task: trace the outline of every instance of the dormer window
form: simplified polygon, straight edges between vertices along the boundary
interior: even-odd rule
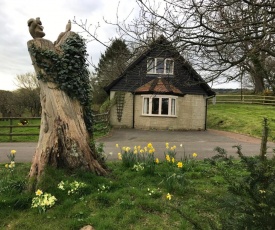
[[[147,61],[147,73],[150,74],[173,74],[174,70],[174,61],[173,59],[165,58],[148,58]]]

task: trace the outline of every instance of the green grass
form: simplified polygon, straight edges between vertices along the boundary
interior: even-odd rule
[[[25,181],[31,164],[16,164],[13,176],[8,172],[4,165],[0,165],[0,220],[0,229],[16,229],[25,230],[40,229],[78,229],[89,224],[98,230],[113,229],[138,229],[142,230],[163,229],[212,229],[211,224],[217,227],[220,226],[220,216],[225,214],[220,206],[220,200],[227,192],[227,184],[217,167],[202,161],[197,161],[190,172],[182,172],[175,164],[171,166],[163,162],[157,165],[155,175],[148,175],[141,171],[137,172],[122,166],[121,162],[109,162],[108,166],[112,171],[108,177],[100,177],[86,172],[68,172],[64,170],[48,169],[46,175],[38,187],[45,192],[50,193],[58,199],[57,203],[44,213],[39,214],[37,209],[31,208],[31,201],[35,195],[24,190]],[[86,183],[86,187],[81,190],[79,194],[67,195],[67,193],[57,188],[58,183],[62,180],[77,181]],[[230,171],[239,170],[238,162],[226,170]],[[102,192],[98,191],[99,185],[103,184],[110,187]],[[170,177],[174,174],[183,175],[184,179],[179,181],[176,177]],[[173,198],[169,201],[166,196],[169,191]],[[236,177],[241,176],[240,172],[236,173]],[[154,192],[150,196],[148,189]]]
[[[269,140],[273,140],[275,136],[275,107],[273,106],[250,105],[242,104],[218,104],[214,105],[210,104],[208,108],[207,127],[210,129],[214,129],[228,131],[248,135],[254,137],[262,137],[262,130],[263,118],[267,117],[269,121],[269,125],[270,131],[269,136]]]
[[[37,134],[35,135],[12,136],[12,142],[37,142],[39,137],[39,131],[40,131],[39,127],[30,127],[31,125],[40,126],[40,119],[28,120],[29,122],[28,124],[23,126],[19,124],[19,119],[17,120],[13,120],[13,124],[11,124],[18,127],[12,127],[12,133],[17,134]],[[110,131],[107,129],[103,129],[101,128],[105,125],[103,124],[96,124],[95,127],[94,138],[96,139],[105,136]],[[0,142],[9,142],[11,137],[7,136],[0,136]],[[10,130],[9,126],[8,128],[1,128],[1,133],[5,134],[9,134]],[[0,121],[0,126],[6,126],[10,125],[10,121]]]

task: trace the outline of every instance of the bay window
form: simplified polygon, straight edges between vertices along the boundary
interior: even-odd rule
[[[176,96],[158,95],[145,95],[141,97],[143,97],[142,114],[143,115],[162,116],[176,116],[176,101],[177,97]]]

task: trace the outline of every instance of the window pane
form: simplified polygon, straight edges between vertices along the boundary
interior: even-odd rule
[[[175,99],[171,99],[171,115],[175,115],[176,113],[175,114],[176,107],[175,103],[176,104],[175,102],[177,101]]]
[[[158,58],[157,57],[156,69],[156,73],[163,73],[164,71],[164,59],[160,58],[162,59]]]
[[[173,60],[166,60],[166,73],[169,74],[173,74],[173,67],[174,63]]]
[[[152,101],[152,114],[159,114],[159,98],[153,98]]]
[[[148,58],[147,61],[147,72],[150,73],[154,73],[154,58]]]
[[[162,109],[161,114],[166,115],[168,115],[168,111],[169,99],[167,98],[162,98]]]
[[[149,98],[144,98],[143,105],[143,114],[149,114]]]

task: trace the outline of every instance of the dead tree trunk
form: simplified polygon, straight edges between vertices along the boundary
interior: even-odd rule
[[[105,175],[107,172],[105,168],[96,160],[96,155],[90,147],[90,142],[89,133],[85,124],[83,107],[77,99],[70,98],[67,93],[60,89],[60,88],[53,79],[59,76],[48,76],[46,70],[39,65],[39,59],[38,61],[30,51],[30,55],[37,75],[42,73],[48,80],[39,80],[41,89],[40,94],[40,99],[42,107],[40,135],[38,143],[32,162],[31,168],[29,174],[30,178],[39,180],[46,166],[52,166],[58,168],[78,169],[82,169],[96,173],[100,175]],[[76,33],[70,32],[66,32],[56,46],[50,41],[40,38],[28,41],[29,52],[32,46],[33,47],[46,51],[52,51],[62,56],[62,50],[61,46],[69,37],[74,35]],[[56,63],[49,63],[49,65],[53,65]]]

